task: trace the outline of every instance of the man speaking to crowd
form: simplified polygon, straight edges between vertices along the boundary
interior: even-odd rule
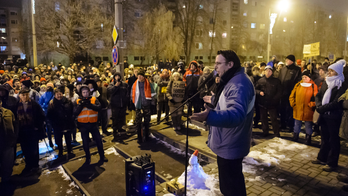
[[[242,196],[246,195],[246,191],[244,177],[242,171],[242,159],[249,153],[253,119],[253,110],[255,99],[255,94],[254,87],[252,83],[241,66],[240,61],[235,52],[228,50],[226,51],[218,51],[215,62],[215,69],[221,78],[215,95],[204,97],[204,101],[212,104],[215,108],[210,108],[205,103],[205,111],[200,113],[196,113],[192,115],[191,119],[199,121],[205,121],[210,126],[210,130],[208,138],[208,145],[213,152],[217,155],[217,161],[219,172],[219,177],[220,189],[223,195],[228,196],[236,195],[237,196]]]

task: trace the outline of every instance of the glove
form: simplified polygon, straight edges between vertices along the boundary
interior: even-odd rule
[[[323,106],[318,107],[316,108],[317,112],[321,114],[325,112]]]
[[[175,104],[175,101],[172,99],[170,99],[170,102],[174,104]]]

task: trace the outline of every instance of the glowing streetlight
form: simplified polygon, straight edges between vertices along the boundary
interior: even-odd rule
[[[287,11],[289,7],[289,1],[287,0],[283,0],[279,1],[278,5],[278,9],[282,11],[287,12]]]
[[[329,15],[329,19],[333,18],[332,17],[332,15]]]

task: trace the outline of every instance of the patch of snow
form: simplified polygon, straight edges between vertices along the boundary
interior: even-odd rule
[[[116,149],[113,147],[111,147],[109,148],[105,151],[106,156],[107,155],[114,154],[115,155],[119,155],[119,153],[117,153]]]
[[[39,154],[45,154],[45,153],[54,151],[49,145],[49,143],[47,138],[44,139],[39,141]]]
[[[59,174],[61,174],[64,180],[69,181],[71,180],[70,176],[66,173],[62,166],[60,165],[61,166],[57,167],[57,170]]]
[[[51,154],[50,156],[46,157],[43,158],[47,161],[52,161],[58,158],[55,154],[55,153]]]
[[[219,188],[218,184],[218,180],[215,175],[208,175],[206,180],[205,183],[206,189],[200,189],[188,188],[187,191],[187,195],[190,196],[218,196],[222,195]]]
[[[66,192],[66,194],[71,194],[73,191],[70,189],[69,188]]]
[[[203,128],[193,124],[189,123],[189,128],[192,129],[201,131],[205,131],[207,130]]]
[[[150,133],[149,137],[153,139],[155,139],[157,144],[161,144],[165,146],[167,148],[172,152],[176,154],[182,155],[185,156],[185,151],[179,150],[181,149],[176,148],[173,146],[164,141],[157,138],[151,133]]]
[[[249,182],[262,181],[263,180],[261,176],[256,176],[255,178],[249,177],[245,178],[245,180],[247,180]]]

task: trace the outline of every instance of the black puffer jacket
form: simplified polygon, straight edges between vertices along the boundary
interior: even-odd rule
[[[257,82],[255,87],[258,103],[261,107],[270,108],[274,108],[278,107],[282,93],[282,90],[280,80],[272,76],[268,78],[267,79],[265,76],[260,79]],[[260,92],[264,92],[264,96],[260,96]]]
[[[315,98],[317,112],[321,114],[321,117],[333,119],[337,119],[341,120],[342,118],[343,108],[342,104],[344,100],[342,100],[338,102],[338,98],[343,94],[344,94],[347,89],[347,85],[343,82],[342,85],[339,89],[336,87],[333,88],[331,94],[330,100],[328,104],[322,105],[322,100],[324,96],[325,92],[328,88],[327,83],[323,82],[321,89],[320,89]]]
[[[129,102],[130,98],[129,97],[130,94],[128,90],[129,89],[127,84],[123,82],[118,86],[115,86],[114,83],[112,83],[108,86],[107,91],[107,96],[111,106],[112,107],[122,108],[127,106]]]
[[[47,112],[47,117],[51,124],[54,130],[57,131],[69,130],[75,128],[75,125],[73,115],[73,103],[66,98],[64,96],[60,101],[55,98],[50,101]]]
[[[294,64],[291,65],[287,66],[286,66],[281,69],[279,74],[278,78],[281,82],[282,88],[282,96],[286,96],[289,97],[296,83],[300,82],[302,77],[301,70],[301,68]]]

